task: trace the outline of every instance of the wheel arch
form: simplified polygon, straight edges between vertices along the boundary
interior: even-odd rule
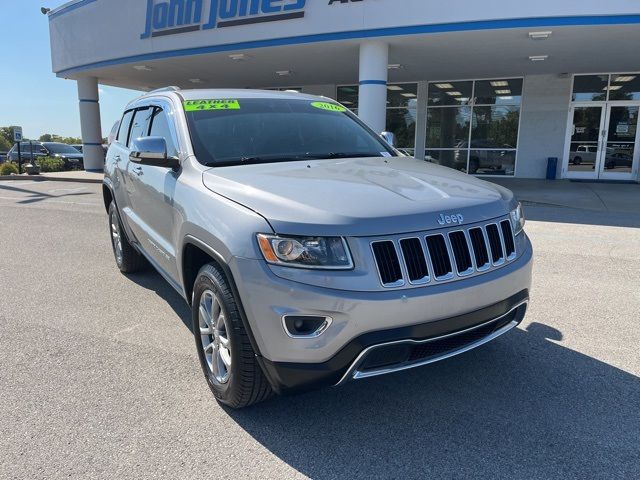
[[[180,267],[185,298],[190,306],[192,306],[193,300],[193,288],[198,273],[203,266],[207,264],[212,263],[221,269],[227,280],[237,303],[244,328],[247,333],[256,356],[262,357],[245,312],[239,292],[237,288],[233,274],[227,262],[221,254],[200,240],[192,236],[188,235],[185,239],[181,249]]]
[[[102,190],[104,206],[108,213],[111,202],[115,202],[115,197],[111,183],[105,179],[102,184]]]

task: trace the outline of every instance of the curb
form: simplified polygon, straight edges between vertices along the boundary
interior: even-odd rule
[[[0,181],[10,180],[27,181],[51,181],[66,182],[85,183],[100,184],[103,182],[102,179],[85,178],[61,177],[51,177],[40,175],[9,175],[7,176],[0,176]]]

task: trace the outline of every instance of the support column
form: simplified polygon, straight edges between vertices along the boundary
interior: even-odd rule
[[[104,164],[104,153],[102,147],[102,135],[100,113],[98,83],[97,78],[93,77],[85,77],[77,79],[80,116],[83,147],[84,166],[86,171],[94,171],[102,172]]]
[[[358,116],[370,127],[376,132],[380,133],[386,129],[386,112],[389,50],[387,43],[376,41],[365,41],[360,46],[360,71]]]

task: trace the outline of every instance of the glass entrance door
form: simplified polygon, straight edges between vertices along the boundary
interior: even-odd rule
[[[627,180],[633,179],[637,170],[638,154],[638,116],[640,109],[640,104],[636,105],[610,105],[607,109],[607,113],[605,121],[605,128],[602,133],[601,158],[600,163],[599,178]]]
[[[599,168],[599,159],[601,139],[604,121],[605,104],[592,104],[586,105],[576,105],[572,107],[571,116],[572,122],[569,126],[570,135],[569,150],[565,160],[565,170],[567,178],[598,178]]]
[[[637,172],[638,159],[640,152],[638,130],[638,116],[640,112],[640,104],[612,104],[591,102],[587,105],[574,104],[570,115],[572,122],[569,126],[570,139],[568,151],[565,157],[565,171],[568,178],[626,180],[635,179]]]

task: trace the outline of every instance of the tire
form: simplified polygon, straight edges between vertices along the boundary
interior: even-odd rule
[[[579,157],[574,157],[573,161],[573,165],[580,165],[582,160],[581,157],[577,156]]]
[[[235,409],[243,408],[265,400],[272,395],[272,390],[259,365],[242,321],[238,304],[233,294],[226,277],[220,268],[213,264],[207,264],[199,272],[195,282],[193,291],[192,316],[193,329],[197,352],[204,375],[211,390],[218,402]]]
[[[147,264],[143,256],[138,253],[130,243],[127,238],[115,203],[112,201],[109,207],[109,231],[116,264],[122,273],[134,273],[145,268]]]

